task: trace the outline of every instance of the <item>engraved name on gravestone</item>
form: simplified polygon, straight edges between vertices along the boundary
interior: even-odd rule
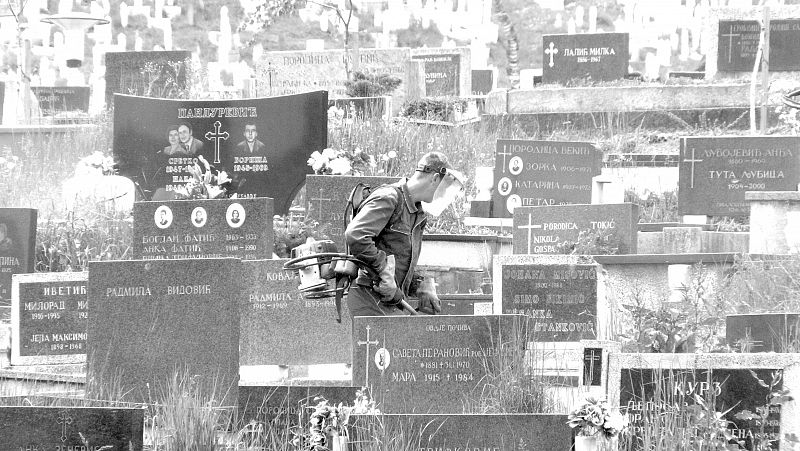
[[[522,356],[526,338],[526,318],[521,315],[465,316],[421,316],[354,317],[353,338],[353,380],[355,385],[370,387],[381,411],[387,413],[462,413],[466,402],[478,402],[488,372],[501,371],[500,362]]]
[[[22,273],[33,273],[35,258],[34,254],[37,222],[37,210],[17,208],[0,208],[0,305],[7,306],[11,305],[12,289],[12,275]],[[8,319],[7,312],[0,310],[0,318]]]
[[[433,97],[454,96],[458,96],[460,84],[459,78],[460,72],[460,55],[456,54],[435,54],[433,55],[416,55],[411,58],[419,60],[424,61],[426,96]]]
[[[350,346],[351,321],[346,302],[342,302],[342,322],[338,323],[334,298],[314,299],[304,299],[298,289],[300,283],[297,271],[287,271],[283,269],[286,259],[243,261],[244,271],[243,280],[249,281],[242,293],[240,361],[242,365],[301,365],[351,363]]]
[[[513,254],[565,254],[563,247],[577,242],[581,233],[608,237],[608,246],[618,254],[636,254],[637,242],[638,206],[630,203],[622,204],[578,205],[531,207],[517,207],[514,212]]]
[[[176,375],[196,375],[196,382],[205,389],[215,386],[216,393],[224,406],[236,403],[239,368],[239,305],[244,284],[242,261],[235,259],[214,259],[105,261],[90,262],[88,284],[89,301],[91,306],[87,360],[89,369],[105,378],[119,378],[123,389],[130,390],[131,398],[141,402],[148,399],[147,385],[158,388]]]
[[[502,313],[525,314],[532,318],[531,334],[534,340],[550,342],[570,342],[597,338],[597,266],[590,264],[578,264],[574,265],[562,264],[505,264],[500,267],[502,279]]]
[[[60,113],[77,111],[81,112],[88,113],[90,97],[90,87],[78,86],[65,86],[61,87],[53,86],[32,86],[31,89],[38,99],[40,108],[43,116],[54,116]]]
[[[719,22],[717,64],[718,71],[739,72],[752,72],[759,47],[761,25],[757,20],[723,20]],[[769,71],[795,71],[800,70],[800,46],[797,45],[800,40],[800,19],[790,19],[786,20],[770,20],[769,50]]]
[[[571,80],[587,78],[593,81],[610,81],[624,78],[628,74],[629,56],[629,35],[625,33],[594,33],[590,34],[565,34],[543,35],[543,70],[542,77],[543,83],[565,83]]]
[[[344,252],[345,247],[344,230],[344,215],[347,202],[352,189],[360,182],[373,188],[398,181],[399,177],[353,176],[308,175],[306,179],[306,210],[309,217],[320,223],[321,230],[325,230],[328,238],[334,242],[340,252]]]
[[[403,414],[389,414],[378,417],[373,415],[356,415],[351,417],[351,442],[362,443],[373,439],[376,426],[386,431],[388,437],[398,435],[421,438],[418,449],[422,451],[450,450],[454,451],[481,450],[490,451],[557,450],[568,450],[572,448],[573,431],[566,423],[566,414],[517,414],[513,415],[497,414],[488,415],[474,414],[449,415]]]
[[[0,407],[0,439],[5,450],[54,450],[59,451],[98,450],[105,449],[138,451],[143,450],[144,408],[62,407]]]
[[[158,202],[152,201],[134,203],[133,259],[169,259],[234,257],[244,259],[266,259],[272,257],[274,244],[272,223],[273,213],[273,201],[269,198],[246,199],[189,200]]]
[[[796,191],[800,176],[798,156],[800,149],[800,137],[780,136],[732,136],[728,137],[685,137],[681,139],[680,151],[678,203],[679,215],[705,215],[746,216],[750,213],[749,205],[745,200],[745,191]]]
[[[754,421],[736,418],[737,414],[747,411],[754,413],[761,407],[768,405],[769,413],[764,426],[763,438],[770,441],[773,446],[777,447],[780,433],[781,405],[769,405],[770,388],[760,385],[759,380],[769,385],[772,380],[773,369],[753,368],[671,369],[623,368],[621,372],[620,405],[622,412],[628,414],[631,422],[631,431],[634,436],[644,435],[647,419],[647,412],[651,415],[668,414],[673,405],[695,405],[695,396],[701,397],[706,403],[715,402],[713,407],[715,411],[722,412],[728,428],[734,438],[745,442],[745,449],[754,450],[754,438],[762,439],[760,428]],[[773,391],[780,391],[783,384],[780,382],[773,387]],[[655,396],[660,385],[661,400]]]
[[[800,313],[753,313],[751,314],[735,314],[726,316],[726,341],[731,348],[740,352],[758,353],[763,352],[800,352]]]
[[[12,350],[11,361],[12,365],[24,365],[78,363],[86,361],[88,318],[87,272],[66,272],[58,273],[18,274],[13,276],[12,317]]]
[[[589,143],[581,142],[498,140],[495,156],[494,176],[495,186],[492,194],[494,217],[512,217],[514,209],[521,206],[533,206],[579,204],[591,204],[592,178],[601,172],[602,153]]]
[[[172,51],[140,51],[106,52],[105,57],[105,99],[107,108],[114,106],[114,94],[123,94],[164,97],[181,92],[187,87],[187,78],[191,69],[191,51],[174,50]]]
[[[307,426],[298,423],[299,414],[306,415],[309,407],[315,407],[319,401],[315,398],[325,398],[330,405],[346,404],[351,406],[356,398],[356,393],[361,387],[345,386],[239,386],[238,413],[241,424],[246,424],[253,422],[267,426],[274,430],[289,430],[293,428]]]
[[[327,92],[313,92],[300,95],[232,100],[175,100],[115,95],[113,150],[121,174],[135,182],[146,200],[174,199],[173,191],[196,179],[190,171],[202,157],[217,170],[226,172],[232,180],[238,198],[267,197],[273,198],[275,214],[288,214],[292,201],[305,181],[305,175],[312,172],[306,161],[314,151],[320,151],[327,146]]]

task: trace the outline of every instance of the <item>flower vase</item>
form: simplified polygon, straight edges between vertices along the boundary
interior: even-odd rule
[[[595,436],[575,436],[574,441],[574,451],[598,451],[598,438]]]
[[[348,447],[348,435],[343,435],[334,434],[329,436],[331,445],[330,447],[331,451],[347,451]]]

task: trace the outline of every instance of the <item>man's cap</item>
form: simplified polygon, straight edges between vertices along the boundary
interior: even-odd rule
[[[446,174],[448,169],[452,169],[445,155],[439,152],[429,152],[422,157],[419,161],[416,170],[421,172],[432,173]]]

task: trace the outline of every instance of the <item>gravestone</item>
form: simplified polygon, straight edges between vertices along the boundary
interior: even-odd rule
[[[43,116],[54,116],[60,113],[79,111],[78,112],[88,113],[90,97],[90,87],[78,86],[66,86],[62,87],[50,86],[32,86],[31,89],[36,96]]]
[[[726,341],[731,348],[743,352],[800,352],[800,313],[755,313],[751,314],[735,314],[726,316]]]
[[[386,442],[391,438],[402,436],[414,444],[414,448],[423,451],[449,450],[456,451],[479,451],[568,450],[572,448],[573,431],[566,423],[566,414],[517,414],[513,415],[495,414],[434,415],[426,414],[384,414],[379,416],[359,415],[351,417],[350,440],[357,450],[360,443]]]
[[[191,259],[187,260],[114,261],[89,262],[88,292],[91,308],[87,359],[89,370],[103,378],[119,377],[124,389],[130,390],[132,398],[142,402],[147,399],[147,387],[161,387],[176,374],[198,375],[198,386],[216,386],[216,399],[222,399],[222,405],[233,405],[236,401],[236,391],[239,369],[239,304],[242,288],[245,284],[242,278],[243,268],[241,261],[234,259]]]
[[[335,107],[341,111],[343,120],[349,119],[372,120],[379,119],[388,121],[392,114],[391,97],[387,96],[381,96],[379,97],[356,97],[333,99],[328,99],[328,108]]]
[[[336,309],[333,298],[317,299],[304,299],[298,289],[300,282],[297,271],[282,270],[285,259],[244,261],[243,279],[248,283],[242,291],[240,361],[242,365],[301,365],[351,363],[351,358],[349,346],[350,340],[351,322],[346,300],[342,302],[342,323],[336,321]]]
[[[509,313],[524,314],[532,318],[531,330],[532,338],[538,342],[576,342],[580,340],[605,339],[602,335],[606,322],[604,308],[605,300],[599,298],[598,287],[602,285],[598,280],[600,269],[589,259],[582,259],[575,256],[536,256],[513,255],[509,256],[495,256],[493,293],[496,313]]]
[[[572,80],[588,78],[592,81],[611,81],[625,78],[628,72],[629,58],[629,35],[625,33],[589,33],[585,34],[565,34],[543,35],[542,58],[543,64],[542,83],[556,83],[563,84]]]
[[[146,200],[170,198],[171,191],[194,179],[188,170],[201,156],[219,170],[224,170],[238,187],[236,191],[239,198],[272,197],[276,214],[287,214],[292,200],[311,171],[307,161],[312,152],[324,149],[327,145],[327,95],[324,91],[298,95],[268,98],[235,100],[172,100],[116,95],[114,114],[114,152],[121,174],[131,179],[138,185]]]
[[[745,200],[745,191],[796,191],[800,176],[798,153],[800,146],[800,137],[780,136],[730,136],[726,137],[685,137],[681,139],[679,173],[678,208],[680,215],[705,215],[746,216],[750,214],[749,205]]]
[[[489,94],[492,90],[494,86],[494,71],[490,69],[480,69],[478,70],[472,69],[472,87],[471,89],[472,95],[484,96]]]
[[[34,254],[37,222],[37,210],[17,208],[0,208],[0,305],[10,306],[12,293],[12,275],[22,273],[33,273],[35,258]]]
[[[245,424],[253,422],[267,426],[273,430],[278,432],[306,426],[298,423],[299,414],[307,417],[310,413],[307,408],[316,406],[318,402],[317,398],[324,398],[332,405],[344,404],[353,405],[359,387],[347,386],[239,386],[238,411],[240,423]],[[290,437],[284,442],[289,442],[294,437]]]
[[[18,274],[13,277],[12,316],[12,348],[11,361],[12,365],[29,365],[75,363],[80,363],[86,360],[88,317],[87,272]]]
[[[173,51],[140,51],[106,52],[105,57],[105,78],[106,82],[105,93],[106,106],[110,108],[114,105],[114,94],[138,95],[156,97],[165,97],[179,93],[187,88],[187,78],[191,69],[191,52],[179,50]]]
[[[273,213],[272,199],[266,198],[246,199],[188,200],[159,202],[153,201],[134,203],[133,246],[132,259],[168,259],[233,257],[244,259],[263,259],[272,257],[274,244],[272,223]]]
[[[103,449],[136,450],[143,449],[144,408],[62,407],[5,407],[0,407],[0,436],[5,450],[99,450]]]
[[[345,248],[344,229],[344,210],[352,189],[360,182],[373,188],[398,181],[398,177],[348,176],[320,175],[308,175],[306,179],[306,209],[308,217],[319,222],[321,230],[325,230],[327,235],[336,245],[339,252],[344,252]]]
[[[630,415],[632,435],[639,437],[644,435],[644,429],[654,416],[667,417],[678,412],[666,406],[695,404],[695,394],[699,396],[716,411],[724,413],[728,428],[734,437],[745,442],[746,448],[752,450],[754,438],[760,436],[760,428],[755,421],[739,419],[735,416],[745,411],[755,412],[758,407],[767,407],[769,411],[764,433],[774,446],[783,434],[799,433],[800,424],[793,409],[783,412],[784,405],[769,405],[769,393],[787,388],[791,393],[800,388],[800,354],[611,354],[609,373],[609,400]],[[782,373],[782,378],[772,379],[775,372]],[[677,430],[677,434],[688,432]],[[768,387],[775,382],[773,389]]]
[[[581,233],[588,234],[589,238],[596,235],[609,237],[609,246],[618,254],[637,254],[637,244],[638,205],[627,203],[622,204],[578,205],[529,207],[519,207],[514,210],[513,254],[561,254],[570,252],[564,246],[577,242]]]
[[[761,25],[757,20],[719,20],[717,63],[717,70],[725,72],[752,72],[757,54],[760,38]],[[800,70],[800,48],[797,44],[800,40],[800,19],[790,19],[786,20],[770,20],[769,50],[769,71],[795,71]]]
[[[459,78],[461,61],[459,54],[439,54],[435,55],[418,55],[411,58],[424,61],[425,79],[425,85],[426,87],[425,96],[430,97],[439,97],[458,96],[460,82]]]
[[[503,369],[502,364],[523,357],[526,340],[525,317],[520,315],[468,316],[421,316],[368,317],[355,317],[353,327],[353,381],[355,385],[369,387],[380,410],[385,413],[459,413],[465,411],[465,405],[478,405],[487,374],[495,375]]]
[[[592,177],[600,174],[602,155],[592,144],[583,142],[498,140],[495,156],[494,175],[495,185],[492,195],[494,217],[511,217],[515,208],[521,206],[533,206],[579,204],[591,204]]]

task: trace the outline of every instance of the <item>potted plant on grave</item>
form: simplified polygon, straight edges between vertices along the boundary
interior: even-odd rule
[[[569,414],[567,424],[576,431],[574,451],[616,450],[619,435],[627,432],[628,426],[628,419],[617,410],[612,409],[609,403],[604,399],[588,397],[585,403]]]
[[[375,402],[368,393],[367,387],[356,391],[356,398],[352,406],[348,406],[341,403],[332,406],[325,398],[315,398],[317,405],[313,407],[307,407],[312,410],[307,429],[295,434],[292,444],[295,449],[306,451],[344,451],[348,449],[348,434],[347,429],[351,415],[377,415],[381,412],[375,407]]]

